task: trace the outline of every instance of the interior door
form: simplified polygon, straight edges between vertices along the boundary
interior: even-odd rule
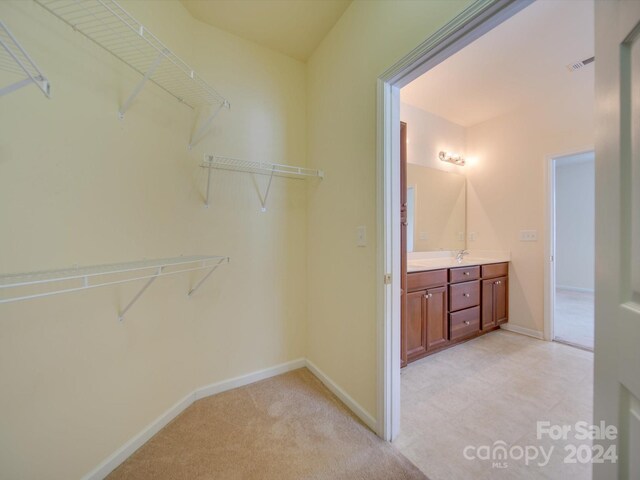
[[[594,441],[606,448],[611,444],[617,447],[617,462],[594,463],[594,480],[640,479],[640,2],[627,0],[596,2],[596,192],[596,296],[594,413],[596,423],[603,421],[618,428],[616,439]]]

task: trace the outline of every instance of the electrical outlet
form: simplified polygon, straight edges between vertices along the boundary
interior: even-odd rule
[[[478,235],[478,233],[476,232],[469,232],[468,236],[468,240],[471,241],[475,241],[477,239]]]
[[[428,235],[427,232],[420,232],[419,235],[419,240],[424,241],[426,241],[428,239]]]
[[[537,237],[537,230],[522,230],[521,229],[519,239],[520,237],[520,241],[525,242],[536,242],[538,238]]]
[[[367,244],[367,239],[366,226],[358,226],[357,229],[357,241],[356,245],[359,247],[365,247]]]
[[[458,241],[463,242],[464,240],[464,236],[465,238],[464,232],[458,232]]]

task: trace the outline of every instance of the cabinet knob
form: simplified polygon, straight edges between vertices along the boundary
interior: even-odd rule
[[[468,326],[469,324],[470,326],[470,321],[466,320],[465,319],[464,324]]]
[[[470,274],[471,273],[466,271],[462,273],[466,276],[469,276]]]
[[[463,293],[464,298],[465,297],[469,297],[471,295],[468,293]]]
[[[501,284],[501,281],[497,281],[494,283],[498,284]]]
[[[432,293],[429,293],[428,296],[430,298],[432,298]]]

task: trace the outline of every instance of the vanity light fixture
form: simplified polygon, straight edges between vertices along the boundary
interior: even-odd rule
[[[463,156],[459,154],[449,152],[441,151],[439,154],[439,158],[441,161],[451,163],[458,166],[464,166],[466,162]]]

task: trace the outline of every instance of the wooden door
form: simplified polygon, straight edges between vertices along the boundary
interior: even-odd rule
[[[440,348],[448,342],[448,326],[447,303],[447,286],[432,288],[427,291],[426,300],[425,320],[426,326],[426,350],[431,351]]]
[[[508,322],[508,277],[501,277],[496,279],[495,279],[493,287],[493,304],[494,324],[499,325]]]
[[[604,457],[604,463],[594,463],[594,480],[622,479],[640,479],[640,355],[640,1],[595,1],[596,48],[595,53],[596,89],[596,244],[594,410],[595,423],[603,422],[617,428],[617,437],[594,440],[594,446],[607,452],[612,447],[619,457],[616,462]]]
[[[401,121],[400,128],[400,132],[401,136],[400,140],[400,180],[401,226],[400,230],[401,238],[401,266],[400,270],[401,298],[401,367],[405,367],[407,363],[406,328],[407,302],[407,200],[407,124]]]
[[[426,351],[426,340],[427,336],[425,326],[427,296],[427,291],[410,292],[406,296],[407,301],[406,316],[406,333],[405,337],[407,362],[414,358],[422,356]]]
[[[488,330],[494,328],[496,325],[496,316],[494,310],[494,296],[495,298],[494,285],[497,279],[488,279],[482,281],[482,298],[481,303],[482,307],[481,318],[481,326],[482,330]]]

